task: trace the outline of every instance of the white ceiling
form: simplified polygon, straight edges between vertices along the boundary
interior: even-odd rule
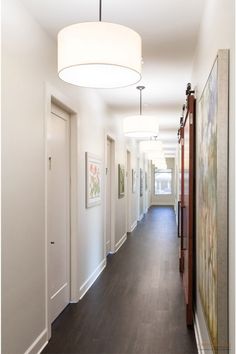
[[[143,77],[140,83],[146,86],[146,90],[143,92],[144,112],[157,115],[160,123],[160,136],[169,155],[174,154],[177,138],[177,130],[187,82],[191,82],[191,68],[197,39],[197,35],[205,0],[103,0],[103,21],[118,23],[133,28],[141,35],[143,43]],[[21,0],[38,21],[55,40],[58,31],[65,26],[78,22],[98,20],[98,6],[99,0]],[[122,118],[127,114],[138,113],[139,95],[135,86],[121,89],[99,90],[99,93],[115,114]]]

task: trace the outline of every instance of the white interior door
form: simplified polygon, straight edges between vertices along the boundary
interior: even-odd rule
[[[48,142],[48,181],[47,220],[48,242],[48,256],[49,262],[48,267],[49,275],[49,291],[50,301],[49,305],[50,309],[51,324],[68,304],[70,297],[69,269],[70,261],[70,215],[69,217],[70,210],[69,206],[70,194],[70,185],[69,180],[70,176],[69,157],[69,114],[52,103],[51,113],[48,124],[48,132],[47,136]]]
[[[106,254],[108,255],[111,251],[111,142],[108,138],[107,141],[107,150],[106,169]]]

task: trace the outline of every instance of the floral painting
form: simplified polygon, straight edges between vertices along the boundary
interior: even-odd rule
[[[140,197],[144,196],[143,195],[143,171],[140,167]]]
[[[220,353],[224,349],[227,353],[227,258],[227,217],[224,216],[227,209],[227,162],[227,136],[228,122],[227,117],[228,113],[227,108],[227,96],[224,101],[225,92],[227,95],[227,62],[223,55],[224,60],[221,64],[221,57],[216,60],[200,100],[198,108],[197,153],[197,235],[198,257],[197,264],[198,288],[203,309],[214,353]],[[225,134],[219,140],[219,134],[223,133],[221,129],[225,130]],[[222,194],[224,199],[219,199]],[[220,230],[220,224],[224,225]]]
[[[133,168],[132,170],[132,193],[135,193],[136,191],[136,172]]]
[[[118,167],[118,192],[119,198],[120,198],[124,197],[125,193],[125,169],[123,165],[119,164]]]
[[[145,172],[145,190],[149,189],[148,188],[148,174],[149,173]]]
[[[87,184],[86,203],[86,207],[88,208],[97,205],[101,203],[101,160],[97,157],[94,155],[87,153],[86,154],[86,164]]]

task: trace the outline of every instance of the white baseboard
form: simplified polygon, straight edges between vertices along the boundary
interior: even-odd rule
[[[126,232],[116,244],[115,247],[115,253],[118,251],[127,239],[127,234]]]
[[[204,349],[203,346],[203,342],[200,329],[198,318],[195,310],[194,319],[194,329],[196,341],[198,352],[198,354],[206,354]]]
[[[143,219],[144,215],[143,212],[139,217],[138,221],[141,221]]]
[[[41,353],[44,348],[47,344],[48,343],[47,338],[47,329],[45,328],[41,333],[35,340],[31,345],[25,352],[24,354],[37,354]]]
[[[135,229],[137,225],[137,221],[135,221],[131,226],[131,231],[132,233]]]
[[[168,202],[152,202],[151,206],[169,206],[174,207],[174,203]]]
[[[102,260],[102,261],[94,271],[87,279],[82,285],[80,288],[80,301],[86,293],[96,280],[98,277],[102,272],[106,266],[106,258]]]

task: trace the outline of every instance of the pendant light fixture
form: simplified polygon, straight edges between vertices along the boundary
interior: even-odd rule
[[[99,22],[92,22],[78,23],[64,28],[58,34],[58,75],[64,81],[81,87],[100,88],[113,88],[129,86],[138,82],[141,78],[142,47],[140,35],[130,28],[116,24],[102,21],[102,0],[99,0]]]
[[[160,160],[152,160],[152,162],[156,168],[160,170],[161,168],[161,170],[165,170],[167,169],[167,165],[166,161]]]
[[[146,154],[148,159],[152,161],[152,162],[157,168],[162,169],[166,169],[167,167],[166,159],[163,150],[161,151],[150,151]]]
[[[159,132],[159,127],[158,122],[156,117],[152,116],[147,116],[142,114],[142,91],[146,88],[143,86],[137,86],[138,91],[139,89],[140,95],[140,114],[136,116],[132,116],[124,118],[124,133],[127,137],[138,138],[149,138],[154,136],[158,136]]]
[[[162,141],[158,140],[149,140],[147,141],[141,141],[139,145],[140,149],[140,152],[163,152],[163,145]]]

